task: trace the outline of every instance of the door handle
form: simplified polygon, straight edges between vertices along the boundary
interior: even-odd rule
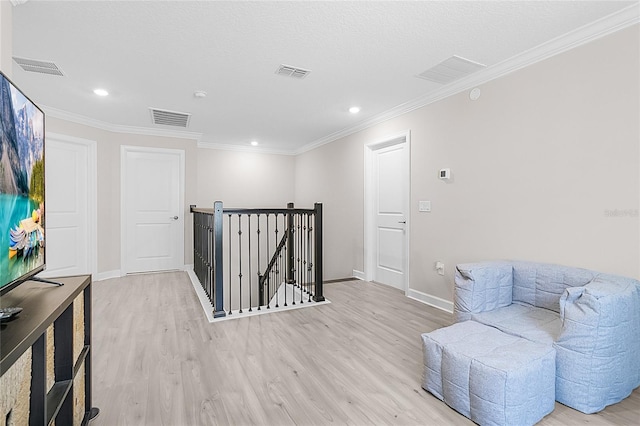
[[[406,221],[400,221],[397,223],[402,224],[406,224]]]
[[[179,217],[177,215],[175,216],[168,218],[171,220],[178,220]]]

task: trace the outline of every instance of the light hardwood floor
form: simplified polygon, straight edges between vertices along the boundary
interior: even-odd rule
[[[399,291],[378,284],[356,281],[327,284],[324,292],[332,304],[209,324],[205,318],[186,272],[133,276],[97,282],[93,286],[93,402],[102,412],[92,425],[307,425],[343,424],[358,425],[470,425],[474,424],[421,388],[422,360],[420,334],[453,323],[451,315],[407,298]],[[638,425],[640,418],[640,388],[636,390],[629,398],[594,415],[586,415],[556,403],[556,410],[542,421],[540,425]]]

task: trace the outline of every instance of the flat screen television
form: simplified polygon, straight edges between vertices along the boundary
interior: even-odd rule
[[[43,270],[46,264],[45,225],[45,119],[43,111],[7,78],[1,71],[0,74],[0,296]]]

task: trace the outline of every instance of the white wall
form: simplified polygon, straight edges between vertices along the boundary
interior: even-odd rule
[[[324,278],[328,280],[351,277],[354,269],[363,270],[363,210],[364,196],[363,185],[364,169],[362,144],[354,138],[347,138],[321,147],[296,157],[295,178],[295,204],[304,207],[310,207],[316,202],[323,202],[324,241]]]
[[[285,208],[288,202],[294,202],[294,175],[295,157],[291,156],[208,149],[197,149],[197,194],[196,199],[198,207],[211,208],[214,201],[223,201],[226,207],[251,208],[261,207],[278,208]]]
[[[559,263],[640,278],[639,217],[640,198],[639,151],[639,29],[638,25],[541,62],[481,86],[482,96],[477,102],[470,101],[467,93],[459,94],[300,155],[296,164],[296,200],[319,200],[327,204],[325,224],[328,251],[325,263],[326,279],[352,275],[352,269],[364,270],[363,223],[363,145],[411,129],[412,157],[410,283],[412,289],[452,301],[454,264],[489,259],[510,258]],[[453,179],[449,184],[439,180],[437,171],[445,167],[452,168]],[[432,213],[417,213],[418,200],[432,200]],[[446,276],[438,276],[432,266],[438,259],[446,264]],[[624,216],[611,217],[610,211],[623,211]]]

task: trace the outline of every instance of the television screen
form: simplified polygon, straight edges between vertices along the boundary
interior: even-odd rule
[[[45,268],[45,210],[44,206],[45,194],[44,147],[44,113],[4,75],[0,71],[0,269],[0,295],[5,293]]]

